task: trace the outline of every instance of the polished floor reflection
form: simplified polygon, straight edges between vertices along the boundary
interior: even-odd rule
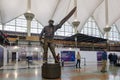
[[[35,65],[29,68],[28,69],[27,65],[21,68],[11,69],[8,68],[4,69],[0,69],[0,80],[120,80],[120,69],[119,67],[111,66],[108,65],[107,72],[105,73],[101,73],[100,71],[101,65],[89,64],[90,65],[82,66],[81,65],[81,69],[77,68],[76,70],[75,66],[73,66],[61,67],[62,73],[61,78],[59,79],[42,79],[41,74],[41,65],[37,65],[38,67]],[[21,66],[20,65],[20,62],[19,65],[17,67]],[[13,66],[11,65],[11,67],[15,67]],[[6,66],[4,67],[8,67],[10,66]]]

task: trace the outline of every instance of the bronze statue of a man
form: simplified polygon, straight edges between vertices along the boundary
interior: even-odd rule
[[[44,50],[43,57],[43,61],[46,62],[47,62],[48,48],[49,47],[51,51],[55,61],[55,63],[58,63],[58,61],[56,57],[55,48],[53,44],[51,43],[53,43],[54,33],[55,33],[57,29],[61,28],[64,23],[72,16],[76,9],[76,7],[74,7],[66,17],[61,20],[59,24],[55,25],[53,25],[54,21],[53,20],[49,20],[49,25],[45,26],[41,32],[40,36],[39,37],[40,43],[41,41],[42,36],[44,36],[43,48]]]

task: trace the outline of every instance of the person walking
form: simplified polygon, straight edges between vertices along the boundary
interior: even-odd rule
[[[107,51],[106,53],[107,50],[105,48],[103,52],[102,50],[102,67],[101,72],[108,72],[106,71],[107,63]]]
[[[113,54],[111,52],[108,56],[109,62],[111,66],[113,62],[112,60]]]
[[[81,61],[81,56],[79,52],[78,52],[76,58],[77,60],[76,65],[76,69],[79,65],[79,68],[82,68],[80,67]]]
[[[60,62],[60,54],[58,53],[56,57],[59,62]]]

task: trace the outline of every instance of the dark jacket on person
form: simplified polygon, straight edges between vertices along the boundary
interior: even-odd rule
[[[107,60],[107,53],[108,52],[104,51],[102,53],[102,60]]]

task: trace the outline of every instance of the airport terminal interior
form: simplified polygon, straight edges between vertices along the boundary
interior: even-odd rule
[[[0,0],[0,80],[120,80],[120,4],[120,0]],[[46,46],[50,47],[46,50]],[[53,54],[55,48],[55,55]],[[104,52],[106,55],[103,56]],[[47,55],[45,58],[45,54]]]

